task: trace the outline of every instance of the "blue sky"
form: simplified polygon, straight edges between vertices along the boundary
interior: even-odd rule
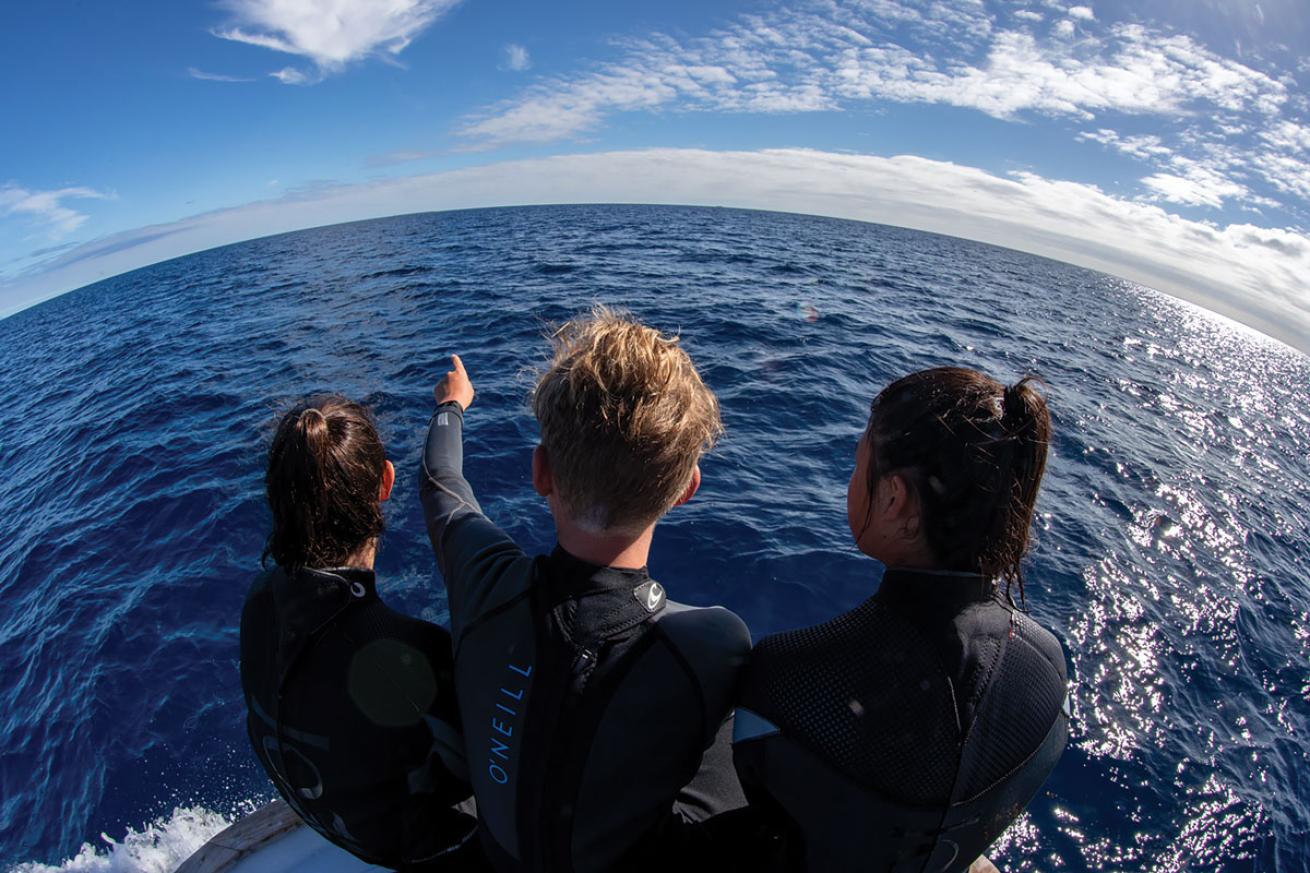
[[[1053,0],[812,0],[789,2],[552,3],[473,0],[232,0],[219,2],[6,3],[0,20],[0,315],[136,266],[245,238],[337,221],[432,209],[545,202],[683,202],[792,210],[879,221],[980,239],[1112,272],[1184,297],[1310,351],[1310,19],[1301,0],[1142,0],[1130,3]]]

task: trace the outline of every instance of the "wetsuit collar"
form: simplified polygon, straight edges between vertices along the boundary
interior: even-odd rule
[[[876,597],[889,605],[920,606],[929,604],[954,611],[972,603],[989,601],[996,596],[997,588],[995,580],[978,573],[947,571],[934,571],[904,568],[887,568]]]
[[[299,568],[289,575],[278,568],[273,574],[271,588],[280,622],[279,645],[279,659],[286,665],[312,636],[349,606],[377,598],[375,575],[372,570],[353,568],[331,568],[321,569]]]
[[[557,544],[553,552],[544,559],[547,603],[552,607],[571,601],[576,602],[570,610],[573,635],[578,638],[597,639],[611,636],[640,623],[664,608],[666,600],[663,588],[650,577],[646,568],[629,569],[597,565],[576,557]]]

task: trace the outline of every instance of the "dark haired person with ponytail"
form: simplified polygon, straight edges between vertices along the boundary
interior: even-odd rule
[[[274,523],[263,558],[275,563],[253,583],[241,619],[241,678],[248,709],[247,730],[257,756],[286,802],[321,835],[367,862],[401,870],[479,870],[475,818],[455,807],[470,797],[453,687],[450,636],[443,628],[391,611],[379,598],[373,568],[383,524],[382,504],[391,494],[395,475],[367,409],[343,398],[331,397],[295,408],[282,417],[270,448],[265,484]]]
[[[816,871],[964,871],[995,840],[1037,792],[1063,751],[1068,734],[1067,667],[1060,643],[1025,612],[1021,565],[1046,460],[1051,425],[1045,401],[1030,378],[1008,387],[974,370],[941,367],[900,378],[878,394],[858,447],[848,493],[848,521],[858,549],[887,566],[880,587],[867,602],[824,624],[765,638],[755,647],[737,708],[734,758],[752,808],[745,843],[764,848],[751,867]]]

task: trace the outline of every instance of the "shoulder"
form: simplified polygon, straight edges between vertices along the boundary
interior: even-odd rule
[[[894,612],[885,608],[875,599],[871,598],[856,607],[817,624],[787,630],[765,636],[758,641],[752,654],[752,664],[758,664],[776,661],[795,663],[800,659],[846,656],[849,652],[867,652],[871,643],[894,639],[898,645],[904,643],[903,636],[914,633],[913,628]]]
[[[750,658],[751,638],[745,622],[733,612],[723,607],[693,607],[669,601],[660,615],[656,627],[686,671],[701,700],[707,733],[702,739],[708,744],[732,708],[741,677]]]
[[[271,614],[273,607],[273,587],[276,577],[283,572],[276,566],[270,569],[262,569],[252,582],[247,592],[242,611],[242,620],[244,625],[248,620],[262,615]]]
[[[732,611],[720,606],[696,607],[668,601],[658,620],[658,626],[668,640],[686,655],[701,658],[741,657],[743,663],[751,648],[751,639],[748,627],[743,620]]]
[[[379,597],[357,612],[357,621],[368,626],[372,636],[395,638],[421,644],[443,645],[448,648],[450,644],[450,634],[445,628],[421,618],[398,611],[390,606]]]
[[[260,597],[270,595],[274,578],[283,572],[275,566],[271,568],[262,568],[250,585],[247,595],[247,601]]]
[[[1067,662],[1063,647],[1058,638],[1049,630],[1029,615],[1023,614],[1023,623],[1021,637],[1028,646],[1036,650],[1054,671],[1062,682],[1067,680],[1068,671]]]

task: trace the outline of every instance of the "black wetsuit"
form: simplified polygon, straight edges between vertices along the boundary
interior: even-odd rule
[[[1047,777],[1065,747],[1068,730],[1067,675],[1064,653],[1056,638],[1015,607],[982,575],[891,570],[873,599],[827,623],[765,638],[756,646],[739,701],[734,756],[755,818],[768,822],[769,849],[751,862],[752,869],[831,871],[964,871],[1023,809]]]
[[[241,622],[241,679],[248,709],[247,730],[257,756],[285,801],[321,835],[368,862],[394,868],[442,870],[476,868],[475,818],[452,807],[470,796],[454,695],[450,635],[440,627],[393,612],[378,599],[373,571],[354,569],[300,570],[292,577],[275,568],[258,577],[246,599]]]
[[[433,415],[421,471],[421,494],[433,547],[448,590],[455,651],[456,682],[484,848],[498,870],[593,872],[661,867],[681,819],[695,820],[745,803],[731,766],[728,721],[740,669],[750,649],[749,632],[738,617],[724,608],[692,608],[667,601],[663,588],[642,570],[607,568],[586,563],[557,548],[550,556],[530,557],[483,514],[462,471],[462,412],[457,404],[445,404]],[[694,790],[679,792],[695,776]]]

